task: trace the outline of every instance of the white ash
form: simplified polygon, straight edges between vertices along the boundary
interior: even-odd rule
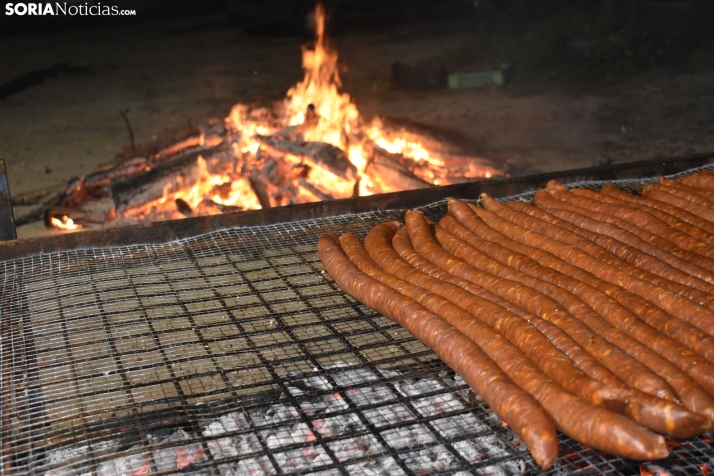
[[[131,453],[142,449],[141,445],[136,445],[128,449],[129,455],[124,456],[100,463],[97,472],[98,476],[141,476],[151,473],[151,458],[148,452],[142,453]]]
[[[440,445],[426,448],[404,455],[405,465],[415,473],[419,474],[423,474],[428,471],[431,472],[438,472],[456,468],[460,463],[457,457],[450,452],[442,445]]]
[[[289,394],[280,395],[279,403],[245,412],[230,412],[206,423],[201,433],[204,443],[193,432],[178,428],[166,436],[146,435],[152,450],[137,445],[125,450],[129,455],[102,462],[95,473],[99,476],[139,476],[157,471],[173,474],[189,473],[199,475],[215,474],[208,460],[214,460],[220,476],[257,475],[274,475],[278,466],[283,473],[298,472],[315,476],[329,476],[340,473],[333,468],[320,470],[321,467],[345,463],[345,469],[353,475],[404,475],[403,466],[416,473],[456,470],[465,463],[476,464],[510,455],[505,444],[495,436],[480,436],[489,428],[470,413],[464,413],[464,404],[450,388],[464,384],[460,377],[445,373],[438,379],[426,377],[415,380],[405,378],[395,371],[346,368],[348,364],[338,364],[327,369],[331,373],[315,376],[291,373],[286,383]],[[86,466],[89,455],[86,445],[49,452],[48,461],[51,465],[69,464],[46,474],[46,476],[81,476],[74,468],[82,461]],[[460,474],[464,476],[514,474],[525,464],[521,459],[492,465]],[[105,442],[104,449],[94,446],[92,451],[119,450],[119,443],[113,440]],[[459,390],[463,399],[473,399],[468,390]],[[436,440],[461,439],[449,446]],[[430,418],[430,423],[409,423],[425,417]],[[387,454],[396,450],[402,462]],[[492,412],[488,415],[500,426],[500,420]],[[362,416],[350,411],[357,406]],[[510,443],[520,444],[515,435]],[[332,381],[341,387],[335,390]],[[417,398],[435,392],[439,394]]]
[[[421,447],[435,442],[435,436],[422,424],[409,425],[411,426],[391,429],[383,432],[382,435],[389,445],[397,449],[412,448]]]
[[[401,476],[406,475],[397,462],[391,457],[381,457],[360,464],[347,466],[346,468],[349,474],[355,476]]]
[[[438,431],[440,435],[449,440],[454,439],[460,436],[465,436],[477,434],[488,430],[488,427],[477,419],[474,415],[469,413],[452,416],[432,421],[431,425]]]
[[[363,412],[366,418],[377,428],[389,425],[399,424],[414,420],[416,418],[410,410],[403,404],[394,404],[371,409],[365,409]]]
[[[506,461],[480,468],[474,472],[475,475],[484,476],[519,476],[525,474],[527,468],[524,460],[518,459],[519,460]]]
[[[66,465],[55,469],[46,471],[44,476],[90,476],[92,472],[81,466],[83,461],[86,467],[86,461],[89,457],[89,451],[90,445],[95,456],[99,456],[107,454],[118,447],[118,443],[114,440],[107,440],[87,445],[57,449],[48,453],[47,458],[48,463],[53,466],[59,465],[64,463]],[[80,467],[73,467],[67,463],[78,462]]]
[[[207,460],[201,443],[192,443],[187,445],[175,446],[160,449],[152,453],[153,458],[157,471],[179,470],[193,464],[199,464]],[[195,438],[181,428],[167,437],[160,439],[149,437],[150,443],[165,445],[191,441]]]
[[[438,395],[416,400],[412,402],[413,407],[424,417],[430,417],[456,411],[463,410],[464,406],[453,394],[443,394],[442,395]]]

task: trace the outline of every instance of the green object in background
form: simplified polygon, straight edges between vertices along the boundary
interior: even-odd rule
[[[475,88],[496,85],[503,85],[506,81],[506,77],[505,70],[508,68],[497,69],[499,70],[473,72],[461,72],[449,74],[447,78],[448,87],[451,89]]]

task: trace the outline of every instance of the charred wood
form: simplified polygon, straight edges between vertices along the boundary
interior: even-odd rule
[[[334,200],[334,196],[321,190],[317,187],[313,185],[303,178],[300,178],[298,181],[299,185],[307,190],[311,193],[316,196],[321,200],[325,201],[326,200]]]
[[[193,185],[198,177],[197,154],[192,154],[181,160],[160,166],[134,178],[115,181],[109,187],[109,192],[117,212],[120,215],[127,210],[138,207],[185,187]]]
[[[337,175],[348,180],[352,180],[356,177],[357,169],[349,160],[342,150],[330,144],[319,142],[296,142],[259,135],[255,137],[265,146],[281,155],[288,153],[299,157],[312,165],[320,166],[325,168]]]
[[[78,183],[79,179],[74,178],[68,183],[64,183],[47,192],[38,199],[34,197],[31,201],[27,200],[23,203],[16,203],[13,199],[13,205],[33,204],[38,205],[21,215],[18,215],[15,219],[15,226],[19,226],[37,221],[43,219],[47,210],[51,207],[60,205],[65,197],[68,190]]]
[[[206,138],[201,142],[192,143],[183,147],[179,147],[173,146],[158,153],[151,156],[148,161],[148,166],[152,169],[161,165],[164,165],[183,160],[186,157],[202,155],[210,155],[215,151],[221,150],[225,140],[219,136],[214,137]],[[183,142],[188,143],[188,140]]]
[[[149,164],[147,159],[137,157],[120,163],[108,169],[97,171],[85,177],[84,182],[87,187],[105,187],[111,184],[114,180],[136,176],[146,172],[150,170]]]
[[[248,174],[248,180],[252,189],[256,195],[260,204],[261,204],[262,209],[267,209],[271,208],[269,197],[264,183],[259,179],[255,173]]]
[[[220,212],[225,213],[244,210],[244,208],[239,206],[230,205],[226,205],[219,203],[207,198],[203,199],[203,201],[207,206],[217,208]]]
[[[174,202],[179,213],[180,213],[186,217],[192,217],[193,215],[193,211],[190,205],[184,200],[180,198],[176,198]]]
[[[432,187],[433,185],[419,178],[406,168],[385,156],[377,155],[373,159],[366,167],[366,173],[370,176],[375,178],[373,181],[377,189],[381,189],[379,181],[388,187],[404,190],[416,189]],[[381,193],[384,190],[376,190]]]

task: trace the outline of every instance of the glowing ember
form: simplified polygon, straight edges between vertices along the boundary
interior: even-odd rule
[[[65,215],[60,219],[55,217],[51,217],[51,223],[54,227],[66,230],[77,230],[81,228],[81,225],[74,223],[73,219]]]

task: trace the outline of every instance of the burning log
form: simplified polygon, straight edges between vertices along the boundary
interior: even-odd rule
[[[365,170],[368,176],[373,177],[374,186],[379,189],[378,192],[387,191],[392,189],[405,190],[425,188],[434,186],[416,176],[404,166],[391,158],[391,154],[379,154],[374,156],[373,160],[368,164]]]
[[[175,204],[178,211],[180,213],[186,217],[192,217],[193,215],[193,211],[190,205],[184,200],[180,198],[176,198],[175,200]]]
[[[252,189],[256,195],[260,204],[263,209],[267,209],[271,208],[271,206],[268,194],[264,184],[257,176],[257,174],[253,173],[248,175],[248,180]]]
[[[43,218],[48,208],[59,205],[65,196],[68,188],[68,183],[64,183],[50,189],[44,189],[37,192],[31,192],[23,196],[13,197],[13,205],[17,206],[22,205],[38,205],[22,215],[19,215],[15,220],[15,225],[18,226],[33,222]],[[74,183],[79,179],[73,178],[69,183],[70,184]]]
[[[190,156],[180,161],[170,163],[153,169],[147,173],[131,179],[120,180],[112,183],[109,188],[109,192],[118,214],[122,214],[126,210],[141,206],[151,201],[159,199],[195,183],[198,177],[197,157]]]
[[[83,180],[86,187],[104,187],[110,185],[112,181],[119,179],[124,179],[140,175],[150,170],[148,159],[137,157],[120,163],[110,168],[98,171],[89,175]]]
[[[300,157],[310,164],[325,168],[338,176],[348,180],[354,180],[357,174],[357,168],[349,160],[342,150],[330,144],[319,142],[306,142],[298,143],[291,141],[279,139],[267,136],[261,136],[256,136],[260,143],[275,151],[281,155],[288,153]]]
[[[195,184],[199,176],[198,160],[202,155],[202,149],[198,148],[176,158],[170,158],[160,165],[140,175],[113,181],[107,188],[116,209],[117,214],[121,214],[130,209],[141,206],[154,200],[160,199],[191,185]],[[219,137],[221,143],[217,146],[211,146],[213,157],[218,159],[218,167],[229,165],[221,163],[231,156],[224,154],[222,149],[229,149]]]
[[[303,178],[300,178],[298,181],[299,185],[307,190],[318,198],[318,199],[323,201],[328,200],[334,200],[334,196],[328,193],[324,192],[317,187],[313,185]]]

